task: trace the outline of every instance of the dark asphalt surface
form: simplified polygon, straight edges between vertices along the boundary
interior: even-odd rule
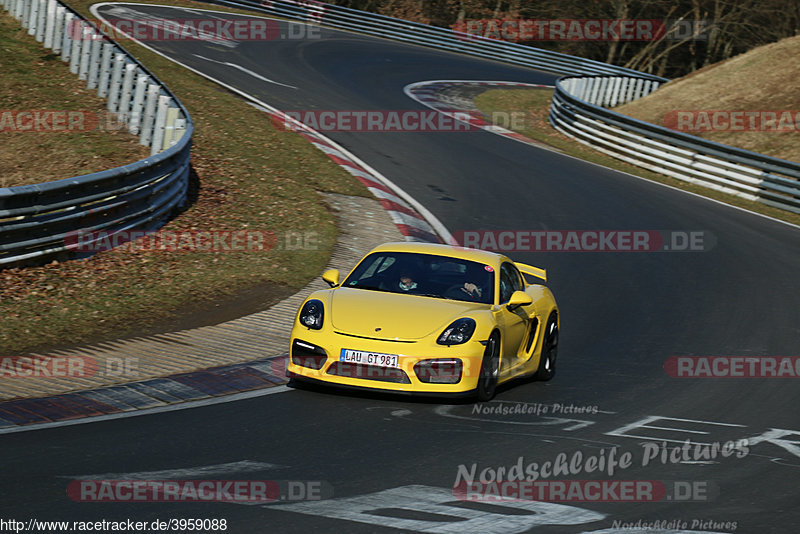
[[[449,230],[658,230],[703,231],[715,245],[707,251],[637,253],[519,252],[514,259],[547,268],[562,316],[558,375],[549,383],[526,382],[502,388],[490,407],[547,406],[549,414],[477,413],[473,404],[449,405],[390,397],[298,390],[244,401],[163,414],[1,436],[0,517],[83,520],[116,519],[227,518],[230,532],[398,532],[385,522],[404,517],[408,532],[587,532],[611,529],[615,521],[680,521],[689,529],[725,532],[796,532],[800,517],[797,482],[800,478],[800,382],[796,379],[674,379],[662,367],[670,356],[800,356],[800,232],[796,228],[612,171],[486,133],[408,133],[332,132],[327,134],[404,189],[437,216]],[[451,496],[449,517],[406,509],[390,496],[373,498],[369,515],[346,501],[312,512],[314,501],[278,510],[274,504],[248,506],[225,503],[86,503],[70,500],[65,489],[72,479],[189,468],[249,461],[281,466],[217,473],[209,479],[323,480],[337,498],[352,498],[407,486],[426,486],[451,491],[460,465],[494,468],[554,460],[559,453],[595,455],[614,446],[633,455],[633,465],[610,476],[582,473],[557,479],[693,481],[710,487],[711,500],[637,503],[568,502],[514,515],[508,506],[478,507],[486,523],[460,515],[468,507]],[[409,83],[433,79],[464,79],[551,83],[552,75],[359,36],[323,30],[321,39],[247,42],[231,49],[199,43],[167,42],[150,43],[160,51],[284,110],[421,110],[401,89]],[[642,467],[643,442],[688,439],[712,443],[748,439],[747,456],[674,464],[657,459]],[[197,58],[194,54],[235,64],[296,89],[264,82],[238,69]],[[598,414],[553,413],[555,404],[597,408]],[[154,16],[188,18],[186,11],[170,15],[162,8],[136,6]],[[422,502],[430,502],[425,489],[412,489]],[[708,520],[730,524],[725,528],[701,525]]]

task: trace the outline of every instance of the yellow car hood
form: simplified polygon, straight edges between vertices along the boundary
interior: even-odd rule
[[[333,327],[336,331],[348,334],[372,338],[410,340],[420,339],[433,333],[439,334],[453,321],[471,311],[488,308],[488,305],[435,298],[350,288],[333,289],[328,313]]]

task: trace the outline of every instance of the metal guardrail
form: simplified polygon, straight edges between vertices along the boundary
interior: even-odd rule
[[[505,41],[483,38],[450,29],[433,26],[366,12],[313,0],[266,0],[259,2],[244,0],[203,0],[209,3],[256,11],[287,19],[409,43],[532,68],[558,74],[596,74],[621,75],[628,74],[660,81],[665,79],[604,63]]]
[[[724,192],[791,212],[800,213],[800,163],[779,159],[718,143],[632,118],[602,107],[619,105],[648,94],[657,88],[652,81],[638,77],[582,77],[563,77],[557,81],[549,116],[551,124],[559,131],[613,157],[662,174]]]
[[[188,112],[169,89],[124,49],[106,37],[82,16],[57,0],[0,0],[0,5],[20,22],[30,35],[69,63],[71,71],[87,82],[87,87],[108,100],[108,109],[134,134],[139,136],[140,144],[151,147],[151,157],[119,168],[40,184],[0,188],[0,268],[67,255],[77,248],[75,236],[94,232],[108,234],[134,229],[154,229],[185,202],[188,188],[193,124]],[[92,239],[83,239],[82,244],[90,244]]]

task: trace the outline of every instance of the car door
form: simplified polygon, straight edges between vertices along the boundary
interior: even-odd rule
[[[514,291],[524,291],[523,279],[514,265],[505,261],[500,267],[499,278],[499,300],[500,308],[497,312],[497,322],[501,326],[503,338],[502,345],[501,375],[509,372],[527,359],[525,351],[521,349],[528,330],[529,321],[528,317],[529,307],[520,307],[512,311],[506,305]]]

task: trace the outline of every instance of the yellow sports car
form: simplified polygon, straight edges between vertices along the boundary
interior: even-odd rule
[[[373,248],[342,282],[338,270],[327,270],[322,277],[332,288],[312,293],[301,306],[291,333],[288,375],[292,380],[324,382],[336,385],[430,395],[476,395],[481,400],[491,400],[498,384],[519,376],[534,376],[540,380],[550,380],[555,372],[559,325],[558,308],[551,290],[540,284],[528,284],[523,274],[547,281],[544,269],[514,262],[503,255],[479,250],[424,243],[389,243]]]

